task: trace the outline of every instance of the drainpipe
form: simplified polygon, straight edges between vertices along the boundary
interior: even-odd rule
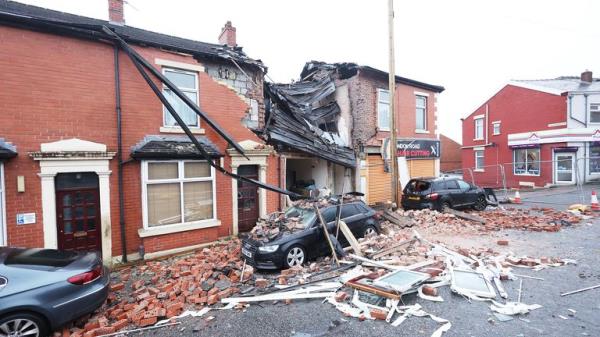
[[[115,81],[115,102],[117,122],[117,144],[118,178],[119,211],[119,220],[121,239],[122,261],[127,264],[127,257],[125,225],[124,199],[123,186],[123,170],[122,149],[122,123],[121,106],[120,83],[119,51],[119,48],[116,44],[114,47],[114,59]]]
[[[585,126],[587,129],[589,120],[588,115],[588,94],[584,94],[584,101],[585,99],[584,107],[585,119],[584,117],[585,122]]]
[[[486,103],[485,120],[485,145],[488,145],[489,123],[488,124],[489,115],[489,104]]]

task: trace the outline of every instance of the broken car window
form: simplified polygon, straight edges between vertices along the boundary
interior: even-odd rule
[[[299,224],[301,224],[305,227],[313,222],[316,217],[315,210],[311,209],[296,207],[290,207],[285,213],[285,218],[288,220],[293,220],[291,219],[297,220]]]

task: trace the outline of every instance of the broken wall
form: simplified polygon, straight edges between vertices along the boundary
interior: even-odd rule
[[[344,142],[345,146],[352,147],[352,137],[353,121],[352,112],[349,94],[349,88],[347,84],[342,84],[337,86],[335,91],[334,98],[338,105],[340,109],[340,113],[338,117],[337,125],[338,133],[340,137]]]
[[[222,84],[235,91],[238,95],[249,107],[246,115],[242,120],[243,125],[252,129],[256,129],[263,126],[265,113],[263,87],[264,75],[260,70],[246,66],[241,65],[243,72],[232,62],[228,64],[217,62],[203,62],[207,74],[219,83]],[[202,87],[199,91],[202,92]]]

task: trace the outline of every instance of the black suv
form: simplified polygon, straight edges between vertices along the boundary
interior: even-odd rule
[[[315,210],[309,207],[292,206],[283,215],[284,222],[288,219],[295,221],[300,229],[293,231],[282,231],[274,238],[266,242],[256,240],[249,236],[242,241],[242,257],[251,265],[260,269],[281,269],[301,265],[314,258],[332,254],[324,235],[322,225],[318,220]],[[341,205],[341,218],[348,226],[356,238],[362,237],[371,233],[379,233],[380,228],[377,213],[361,201],[355,200]],[[335,234],[336,222],[336,216],[339,211],[339,205],[328,205],[320,208],[323,219],[327,223],[328,231]],[[349,245],[340,230],[338,238],[343,247]]]
[[[482,212],[488,205],[484,189],[468,183],[458,178],[452,178],[442,177],[440,178],[425,178],[411,179],[403,190],[402,205],[403,209],[423,209],[427,208],[441,211],[445,208],[462,208],[471,207]]]

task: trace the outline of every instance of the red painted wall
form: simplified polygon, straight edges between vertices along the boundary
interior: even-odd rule
[[[40,144],[65,139],[76,138],[106,144],[109,151],[116,151],[117,145],[113,58],[112,45],[1,26],[0,31],[0,117],[0,136],[17,147],[18,156],[5,163],[6,209],[9,244],[16,246],[43,247],[43,238],[40,173],[39,163],[28,157],[29,152],[40,151]],[[140,239],[137,232],[142,225],[140,162],[134,161],[125,165],[124,173],[127,249],[129,253],[136,252],[140,244],[144,243],[146,252],[150,252],[206,242],[232,233],[232,212],[231,179],[217,173],[216,180],[217,215],[222,223],[220,227]],[[120,54],[124,160],[129,157],[130,149],[147,135],[159,134],[163,119],[162,105],[125,54]],[[258,138],[240,123],[249,107],[233,90],[215,81],[205,73],[199,73],[200,107],[237,141],[249,139],[259,142]],[[112,242],[113,256],[121,255],[118,200],[117,163],[115,158],[110,163]],[[137,51],[151,63],[158,58],[194,64],[199,64],[191,57],[151,48],[136,47]],[[206,136],[226,155],[227,144],[206,123],[200,122],[206,131]],[[278,158],[273,155],[268,160],[268,183],[278,185]],[[37,224],[16,226],[16,213],[36,212]],[[279,200],[278,195],[267,191],[267,212],[277,210]],[[17,174],[25,176],[26,189],[24,193],[16,193]],[[225,157],[225,167],[230,171],[230,157]]]
[[[485,136],[487,135],[487,144],[493,143],[495,145],[485,147],[484,158],[485,172],[473,172],[474,183],[484,186],[502,186],[501,169],[496,165],[503,165],[508,187],[518,187],[520,181],[525,182],[533,182],[537,186],[542,186],[553,181],[551,163],[541,163],[540,176],[521,176],[513,174],[513,150],[508,147],[508,134],[563,128],[564,126],[550,128],[547,124],[566,122],[567,114],[566,97],[555,95],[511,85],[507,85],[465,119],[462,124],[463,138],[462,163],[465,179],[472,180],[466,169],[475,167],[475,159],[473,146],[482,146],[486,145]],[[484,140],[475,140],[474,121],[474,116],[485,115],[487,104],[488,117],[484,119]],[[549,144],[540,146],[540,159],[544,161],[552,161],[552,148],[561,146],[565,144]],[[493,121],[501,121],[500,135],[493,135]]]

